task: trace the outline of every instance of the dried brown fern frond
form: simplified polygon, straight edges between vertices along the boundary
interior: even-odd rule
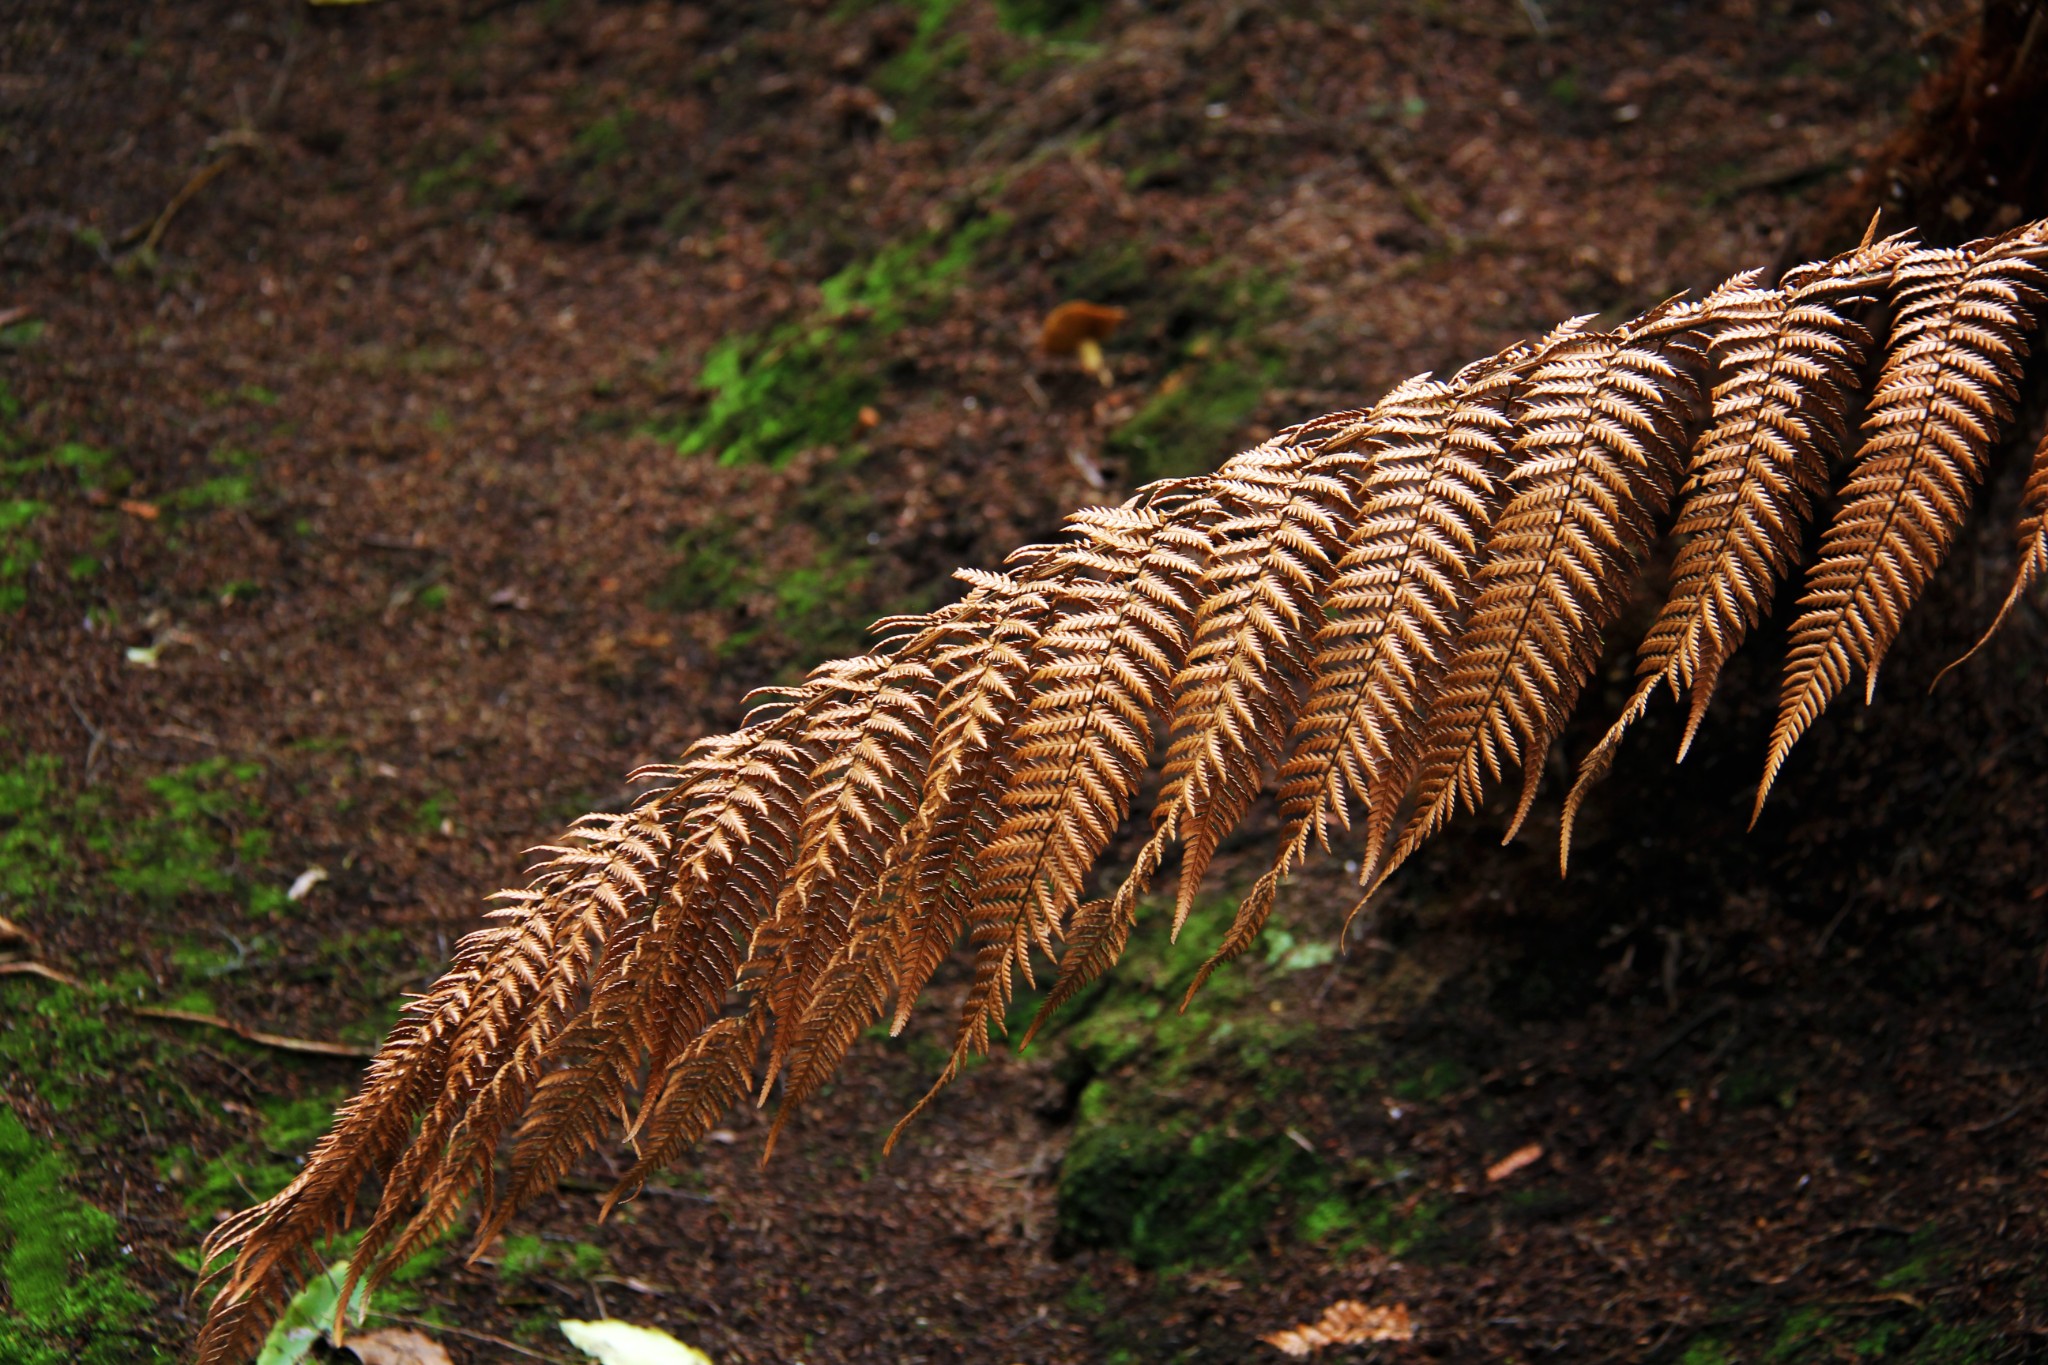
[[[1463,804],[1475,810],[1510,762],[1523,769],[1522,795],[1506,836],[1512,838],[1533,802],[1544,759],[1600,653],[1601,633],[1617,616],[1669,499],[1697,399],[1695,372],[1701,359],[1700,310],[1669,304],[1619,331],[1566,333],[1531,357],[1527,388],[1510,417],[1521,431],[1510,451],[1503,506],[1490,531],[1469,617],[1432,709],[1418,775],[1415,811],[1377,875],[1381,881]]]
[[[1679,541],[1667,600],[1638,651],[1638,688],[1601,742],[1583,761],[1580,777],[1566,800],[1562,849],[1568,854],[1573,820],[1590,787],[1607,773],[1628,727],[1640,718],[1660,685],[1678,699],[1690,688],[1690,705],[1679,753],[1682,760],[1697,733],[1725,662],[1770,608],[1778,581],[1793,570],[1807,522],[1847,438],[1848,409],[1870,338],[1851,314],[1889,274],[1907,249],[1896,240],[1860,248],[1834,261],[1792,272],[1775,288],[1759,288],[1747,277],[1732,281],[1702,301],[1701,312],[1712,320],[1709,361],[1718,380],[1711,393],[1709,424],[1693,451],[1672,536]]]
[[[1500,476],[1505,469],[1507,419],[1522,353],[1472,366],[1447,384],[1420,376],[1399,386],[1373,410],[1372,457],[1356,533],[1336,569],[1310,666],[1313,686],[1286,742],[1289,757],[1277,776],[1283,826],[1278,857],[1243,899],[1223,942],[1199,971],[1191,989],[1252,944],[1270,913],[1279,883],[1306,855],[1312,840],[1328,849],[1333,826],[1350,829],[1352,803],[1364,805],[1368,882],[1419,759],[1421,703],[1438,686],[1472,595],[1480,547],[1497,509]]]
[[[1937,674],[1936,682],[1979,652],[1998,631],[2029,590],[2048,572],[2048,429],[2044,431],[2031,458],[2029,473],[2021,494],[2021,514],[2016,533],[2019,546],[2019,560],[2013,584],[1990,625],[1972,648]]]
[[[1894,267],[1890,284],[1897,315],[1864,425],[1865,438],[1807,581],[1802,614],[1794,628],[1780,708],[1757,801],[1758,812],[1792,747],[1856,670],[1865,674],[1867,697],[1875,688],[1877,669],[1911,606],[1944,557],[1982,479],[1988,456],[2011,412],[2034,315],[2048,281],[2048,231],[2039,224],[1954,250],[1912,250]]]
[[[997,572],[963,571],[967,595],[941,611],[885,622],[869,654],[820,666],[800,687],[767,693],[739,731],[696,744],[633,811],[579,821],[406,1014],[298,1178],[277,1197],[222,1224],[205,1248],[224,1284],[200,1340],[203,1362],[244,1358],[325,1239],[356,1220],[358,1195],[383,1183],[354,1263],[373,1282],[477,1200],[486,1238],[616,1125],[638,1149],[612,1200],[628,1195],[750,1094],[782,1096],[774,1132],[832,1074],[861,1030],[886,1018],[898,1029],[964,936],[973,969],[936,1092],[997,1028],[1036,955],[1058,968],[1041,1019],[1116,962],[1145,891],[1180,845],[1179,919],[1221,843],[1270,784],[1282,817],[1278,846],[1201,976],[1252,944],[1284,879],[1314,848],[1353,839],[1370,887],[1518,767],[1520,827],[1553,747],[1653,549],[1673,540],[1670,590],[1638,652],[1637,686],[1567,797],[1564,829],[1660,688],[1687,704],[1684,745],[1692,744],[1723,667],[1796,568],[1815,511],[1833,505],[1800,607],[1759,802],[1797,740],[1856,671],[1873,674],[1970,507],[2011,410],[2048,279],[2048,221],[1950,252],[1887,239],[1765,284],[1751,275],[1605,331],[1576,322],[1442,379],[1409,379],[1374,406],[1286,430],[1206,477],[1151,485],[1122,505],[1077,513],[1060,542],[1020,550]],[[2016,580],[1994,628],[2048,570],[2048,438],[2025,482]],[[1106,896],[1092,879],[1157,759],[1162,776],[1147,839]]]

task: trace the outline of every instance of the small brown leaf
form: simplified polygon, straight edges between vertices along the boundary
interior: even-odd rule
[[[160,510],[157,504],[133,499],[120,501],[119,508],[124,512],[143,520],[152,521],[159,519]]]
[[[439,1343],[414,1329],[390,1328],[348,1337],[346,1347],[365,1365],[452,1365],[451,1357]]]
[[[1488,1167],[1485,1176],[1490,1183],[1504,1180],[1541,1159],[1545,1150],[1542,1145],[1532,1143],[1517,1149]]]

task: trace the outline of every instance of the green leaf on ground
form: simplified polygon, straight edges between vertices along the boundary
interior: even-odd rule
[[[333,1326],[337,1305],[349,1272],[349,1261],[340,1259],[312,1279],[290,1302],[272,1329],[257,1360],[257,1365],[296,1365]],[[349,1304],[348,1324],[360,1325],[366,1315],[368,1298],[366,1286],[358,1282]]]

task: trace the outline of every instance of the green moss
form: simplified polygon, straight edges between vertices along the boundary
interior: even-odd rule
[[[1743,1066],[1732,1070],[1720,1086],[1720,1096],[1724,1104],[1731,1109],[1746,1108],[1770,1103],[1787,1090],[1785,1082],[1771,1070],[1752,1066]]]
[[[328,1128],[343,1092],[336,1090],[297,1098],[274,1098],[263,1101],[261,1108],[266,1120],[259,1137],[263,1145],[271,1151],[294,1156],[303,1154]]]
[[[140,1032],[110,1009],[111,1002],[141,984],[140,974],[130,974],[111,985],[79,989],[27,981],[0,982],[0,1073],[21,1078],[43,1102],[60,1115],[84,1107],[103,1092],[102,1082],[121,1075],[149,1075],[161,1064],[163,1049],[153,1035]]]
[[[328,1127],[342,1092],[337,1090],[299,1098],[273,1097],[260,1102],[265,1121],[256,1144],[238,1143],[202,1162],[188,1146],[178,1146],[157,1161],[158,1171],[168,1184],[181,1187],[189,1223],[195,1231],[211,1225],[219,1210],[245,1207],[271,1197],[292,1179],[304,1154]]]
[[[1002,230],[1005,221],[991,217],[946,234],[923,234],[845,268],[820,285],[821,306],[809,317],[765,331],[722,340],[708,353],[696,382],[710,399],[695,423],[664,434],[683,455],[716,452],[722,464],[781,463],[802,450],[845,443],[857,434],[859,410],[879,396],[884,357],[879,343],[942,304],[949,286],[970,268],[982,243]]]
[[[88,489],[101,488],[119,491],[132,481],[132,476],[116,464],[111,453],[83,443],[68,442],[59,446],[51,453],[50,463],[57,467],[70,470],[80,487]]]
[[[1318,938],[1302,941],[1285,928],[1270,927],[1262,934],[1261,941],[1265,948],[1264,959],[1267,965],[1286,972],[1300,971],[1327,965],[1335,959],[1338,945],[1330,938]]]
[[[509,1279],[517,1278],[533,1273],[546,1263],[546,1246],[536,1233],[505,1236],[499,1252],[498,1272],[501,1277]]]
[[[1261,275],[1231,276],[1217,270],[1196,271],[1160,282],[1132,246],[1124,244],[1076,260],[1060,273],[1062,294],[1127,307],[1131,316],[1119,335],[1118,346],[1146,348],[1164,368],[1164,377],[1135,412],[1110,434],[1104,452],[1121,465],[1124,481],[1131,485],[1203,472],[1215,467],[1241,443],[1242,430],[1287,368],[1285,354],[1265,339],[1265,329],[1283,313],[1287,292],[1284,282]]]
[[[68,793],[59,781],[60,765],[49,755],[31,755],[11,768],[0,768],[0,904],[88,914],[102,906],[94,888],[105,887],[157,910],[196,895],[233,895],[257,912],[273,911],[283,905],[281,890],[251,875],[271,852],[266,812],[252,792],[262,775],[261,766],[218,757],[147,778],[148,806],[140,811],[115,812],[98,791]]]
[[[245,507],[255,499],[256,484],[252,475],[236,473],[214,477],[171,493],[163,500],[167,506],[183,511],[194,512]]]
[[[409,194],[413,204],[422,205],[443,202],[465,192],[492,190],[489,170],[502,159],[502,142],[494,135],[475,145],[463,148],[446,161],[426,167],[413,176]]]
[[[565,1274],[581,1280],[604,1272],[607,1256],[602,1248],[590,1243],[566,1243],[531,1234],[506,1236],[499,1246],[498,1271],[502,1279],[517,1279],[544,1275]]]
[[[1777,1326],[1760,1359],[1773,1365],[1798,1365],[1839,1360],[1897,1361],[1913,1365],[1979,1365],[1993,1359],[1998,1334],[1976,1324],[1931,1322],[1902,1317],[1872,1320],[1857,1312],[1842,1318],[1823,1305],[1798,1309]],[[1702,1358],[1712,1365],[1734,1358],[1725,1353]]]
[[[40,900],[74,863],[62,833],[64,803],[58,778],[60,764],[54,756],[32,755],[12,768],[0,768],[0,901],[13,906]]]
[[[1782,1324],[1763,1359],[1770,1362],[1786,1362],[1799,1360],[1834,1336],[1836,1324],[1835,1319],[1821,1308],[1805,1308],[1797,1311]]]
[[[32,499],[0,498],[0,614],[18,612],[25,607],[27,599],[26,578],[40,558],[40,547],[28,534],[28,526],[49,509],[47,504]]]
[[[260,776],[259,766],[215,758],[149,779],[146,784],[160,810],[138,822],[124,822],[125,828],[105,827],[87,839],[93,847],[110,855],[107,883],[149,904],[163,907],[191,893],[224,893],[236,889],[238,878],[233,868],[238,857],[266,853],[267,836],[260,830],[246,828],[246,822],[260,817],[260,808],[242,790]],[[221,836],[222,826],[245,825],[231,852]]]
[[[1126,481],[1135,485],[1159,479],[1197,474],[1213,468],[1229,453],[1235,435],[1259,405],[1267,388],[1278,377],[1278,366],[1256,366],[1236,361],[1196,362],[1175,371],[1167,382],[1137,413],[1111,435],[1107,451],[1122,462]]]
[[[1077,1279],[1064,1297],[1063,1304],[1068,1311],[1079,1316],[1090,1318],[1099,1317],[1107,1311],[1108,1305],[1106,1299],[1088,1275],[1084,1274]]]
[[[1997,1338],[1992,1332],[1974,1325],[1937,1325],[1916,1341],[1903,1358],[1912,1365],[1986,1365],[1993,1359]]]
[[[746,614],[750,620],[721,641],[721,653],[730,655],[758,648],[764,634],[814,653],[836,644],[857,645],[871,560],[836,540],[821,537],[807,560],[775,572],[755,556],[741,552],[735,531],[722,523],[677,541],[683,555],[656,596],[657,603],[678,610],[705,610]]]
[[[287,1185],[296,1171],[287,1163],[257,1158],[241,1147],[202,1162],[197,1161],[189,1146],[175,1148],[160,1162],[159,1172],[170,1183],[182,1185],[188,1225],[196,1232],[212,1225],[220,1212],[243,1208],[266,1200]]]
[[[166,1358],[151,1339],[146,1320],[155,1306],[126,1276],[118,1226],[110,1216],[79,1198],[67,1187],[68,1170],[62,1156],[30,1135],[12,1110],[0,1104],[0,1279],[4,1279],[7,1300],[0,1310],[0,1357],[14,1365],[118,1365]]]
[[[434,792],[422,801],[415,814],[412,823],[415,832],[423,834],[439,832],[442,826],[452,818],[451,795],[446,792]]]
[[[1067,1063],[1091,1078],[1080,1093],[1074,1136],[1062,1165],[1058,1193],[1058,1238],[1063,1247],[1113,1247],[1149,1269],[1231,1262],[1254,1250],[1266,1235],[1291,1224],[1287,1235],[1345,1250],[1368,1243],[1399,1255],[1421,1244],[1435,1227],[1436,1206],[1401,1191],[1409,1173],[1364,1166],[1352,1170],[1307,1148],[1298,1136],[1266,1117],[1281,1094],[1302,1084],[1302,1069],[1291,1061],[1309,1031],[1255,999],[1241,971],[1221,971],[1181,1012],[1180,1000],[1237,909],[1228,897],[1198,901],[1177,943],[1168,940],[1169,907],[1148,902],[1124,960],[1052,1034],[1066,1050]]]
[[[1689,1344],[1678,1360],[1678,1365],[1735,1365],[1736,1357],[1725,1344],[1712,1338],[1701,1338]]]
[[[630,110],[621,110],[605,115],[582,129],[575,137],[573,144],[575,150],[596,165],[605,165],[627,156],[629,148],[627,132],[634,116]]]
[[[888,102],[894,116],[891,132],[900,139],[914,134],[949,91],[945,76],[964,65],[970,52],[966,36],[954,30],[951,21],[962,5],[962,0],[915,0],[916,27],[908,43],[873,74],[872,85]]]
[[[1084,1096],[1082,1121],[1063,1162],[1059,1190],[1059,1240],[1067,1247],[1115,1247],[1146,1268],[1230,1262],[1251,1249],[1288,1196],[1317,1180],[1316,1160],[1281,1133],[1238,1134],[1188,1115],[1161,1125],[1154,1113],[1123,1121],[1104,1082],[1096,1082]]]
[[[1469,1068],[1454,1059],[1437,1059],[1427,1062],[1418,1072],[1395,1079],[1389,1088],[1399,1098],[1421,1101],[1433,1101],[1468,1083],[1472,1076]]]

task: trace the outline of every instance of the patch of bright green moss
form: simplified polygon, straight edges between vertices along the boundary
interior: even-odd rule
[[[116,814],[98,791],[66,792],[55,757],[31,754],[14,766],[0,768],[0,904],[85,913],[95,910],[94,885],[105,886],[156,909],[192,895],[234,895],[258,913],[273,913],[285,905],[283,891],[251,876],[271,850],[265,809],[252,792],[263,772],[259,765],[215,758],[160,774],[143,783],[151,802],[145,811]],[[79,875],[87,866],[105,869],[88,878]]]
[[[781,463],[804,449],[844,443],[857,434],[859,410],[880,395],[883,360],[879,343],[941,304],[949,287],[971,267],[982,244],[1003,229],[1005,221],[991,217],[946,234],[924,234],[849,266],[823,283],[819,308],[809,317],[761,332],[722,340],[708,353],[696,382],[712,397],[700,417],[688,427],[665,434],[683,455],[716,452],[722,464]]]
[[[5,1302],[0,1308],[0,1359],[15,1365],[117,1365],[168,1358],[151,1340],[147,1322],[154,1303],[126,1278],[118,1227],[112,1217],[79,1198],[67,1186],[69,1171],[61,1155],[32,1136],[10,1108],[0,1104],[0,1280],[4,1280]]]
[[[1187,353],[1187,359],[1135,415],[1111,434],[1106,451],[1121,461],[1127,482],[1133,485],[1201,473],[1213,468],[1231,453],[1236,433],[1243,427],[1281,373],[1277,362],[1253,363],[1238,359],[1212,359],[1200,340]]]
[[[53,450],[48,460],[53,466],[71,471],[80,488],[118,491],[132,482],[132,476],[116,464],[111,453],[83,443],[67,442]]]
[[[279,1191],[295,1176],[299,1160],[329,1125],[340,1091],[298,1098],[274,1097],[260,1102],[265,1121],[255,1145],[240,1143],[201,1163],[189,1147],[178,1146],[157,1161],[158,1172],[168,1183],[182,1187],[189,1223],[196,1231],[210,1225],[218,1211],[243,1207],[262,1201]]]
[[[18,765],[0,769],[0,901],[18,905],[44,896],[56,878],[74,864],[63,836],[60,812],[63,808],[58,759],[48,755],[30,755]]]
[[[582,1242],[566,1243],[531,1234],[506,1236],[500,1246],[497,1269],[502,1278],[517,1279],[551,1274],[566,1273],[576,1278],[587,1279],[604,1271],[606,1260],[605,1251],[596,1245]]]
[[[421,803],[413,819],[413,827],[416,832],[425,834],[438,832],[444,822],[452,818],[451,795],[443,790],[431,794]]]
[[[1924,1323],[1898,1317],[1872,1321],[1856,1313],[1843,1318],[1822,1305],[1797,1309],[1777,1327],[1761,1359],[1774,1365],[1804,1365],[1808,1362],[1844,1360],[1896,1361],[1914,1365],[1979,1365],[1992,1359],[1996,1334],[1973,1324]],[[1734,1358],[1724,1352],[1719,1356],[1702,1357],[1707,1365],[1717,1365]]]
[[[24,980],[0,981],[0,1066],[8,1076],[21,1078],[44,1104],[61,1115],[98,1090],[95,1084],[124,1069],[145,1069],[155,1060],[148,1036],[138,1033],[108,1009],[124,985],[76,988]]]

